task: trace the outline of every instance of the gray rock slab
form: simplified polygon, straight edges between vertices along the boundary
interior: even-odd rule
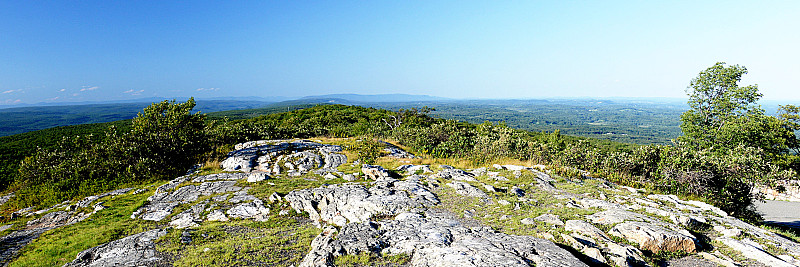
[[[437,173],[432,176],[434,178],[440,178],[449,180],[462,181],[468,181],[473,182],[477,181],[472,173],[469,173],[459,169],[450,168],[452,169],[444,169]]]
[[[297,212],[308,212],[311,218],[318,227],[325,223],[343,226],[350,222],[364,222],[374,215],[395,215],[415,209],[431,206],[439,203],[435,196],[421,184],[411,181],[399,181],[391,179],[376,181],[370,189],[362,185],[353,184],[331,185],[325,187],[292,191],[284,197]]]
[[[721,242],[727,246],[739,252],[744,256],[751,259],[755,260],[768,266],[785,267],[796,266],[784,261],[766,252],[762,249],[749,243],[744,241],[726,237],[721,237],[716,240]]]
[[[526,236],[509,235],[495,232],[489,228],[468,228],[453,217],[437,213],[426,212],[424,217],[418,214],[404,213],[391,220],[386,220],[375,223],[352,223],[345,225],[336,236],[331,229],[324,231],[312,243],[312,250],[300,266],[332,266],[329,260],[336,256],[369,251],[377,253],[387,253],[391,254],[404,253],[412,256],[410,266],[548,266],[587,266],[567,251],[547,240]]]
[[[458,181],[453,181],[453,182],[445,184],[449,187],[454,188],[457,194],[472,197],[485,198],[489,196],[486,193],[479,189],[467,183]]]
[[[549,214],[542,214],[542,215],[535,217],[534,220],[543,222],[549,224],[559,226],[563,226],[564,224],[557,215]]]
[[[654,222],[655,220],[645,215],[629,211],[617,209],[610,209],[605,211],[600,212],[587,216],[587,218],[594,223],[599,224],[609,225],[621,223],[627,221],[633,221]]]
[[[149,231],[133,235],[105,244],[91,248],[81,252],[77,255],[75,260],[64,265],[65,267],[90,266],[102,267],[109,266],[137,266],[146,265],[150,262],[155,262],[161,260],[156,254],[154,241],[168,232],[163,229],[155,229]]]

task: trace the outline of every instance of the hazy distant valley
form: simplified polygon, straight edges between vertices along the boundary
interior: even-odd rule
[[[307,97],[299,99],[276,102],[260,100],[256,101],[234,100],[198,100],[196,110],[214,117],[228,117],[232,119],[247,118],[321,104],[341,104],[380,108],[393,110],[428,107],[435,108],[431,116],[474,123],[488,122],[506,122],[510,127],[527,130],[552,132],[558,130],[563,134],[642,144],[666,144],[680,134],[679,121],[680,114],[686,109],[685,100],[620,99],[616,100],[574,99],[522,100],[456,100],[426,96],[406,95],[364,95],[343,94]],[[60,126],[117,121],[132,118],[151,102],[119,103],[28,107],[0,109],[0,136],[5,136]]]

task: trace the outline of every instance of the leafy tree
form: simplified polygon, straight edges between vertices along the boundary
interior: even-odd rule
[[[209,148],[208,139],[204,131],[205,123],[205,114],[191,113],[196,101],[192,98],[184,103],[176,103],[175,100],[155,103],[145,108],[132,122],[133,128],[125,141],[116,145],[124,147],[120,149],[130,149],[129,153],[133,160],[133,167],[139,169],[133,174],[154,176],[165,178],[179,174],[198,161]]]
[[[722,62],[718,62],[713,66],[703,71],[691,81],[687,91],[690,98],[688,102],[691,109],[685,112],[681,117],[681,128],[684,135],[678,138],[679,144],[696,149],[708,149],[714,152],[724,153],[738,146],[756,147],[762,149],[773,160],[777,155],[788,152],[789,147],[794,139],[794,133],[785,121],[765,114],[764,110],[756,103],[762,95],[758,91],[757,85],[739,86],[742,76],[748,72],[745,67],[737,65],[727,66]]]

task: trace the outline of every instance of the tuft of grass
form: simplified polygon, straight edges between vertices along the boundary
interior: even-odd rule
[[[131,193],[101,199],[108,208],[99,211],[84,221],[43,233],[40,237],[25,247],[19,257],[10,264],[10,266],[61,266],[73,260],[78,253],[89,248],[109,242],[130,235],[146,231],[154,228],[156,223],[140,220],[130,219],[131,213],[143,205],[149,194],[132,194]]]

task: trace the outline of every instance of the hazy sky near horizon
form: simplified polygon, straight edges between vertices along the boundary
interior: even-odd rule
[[[741,84],[758,84],[765,99],[800,100],[800,1],[103,1],[0,1],[0,105],[19,103],[97,101],[153,97],[301,96],[340,93],[374,94],[394,93],[421,94],[455,98],[641,97],[685,97],[685,88],[697,73],[719,61],[746,66],[750,72]]]

